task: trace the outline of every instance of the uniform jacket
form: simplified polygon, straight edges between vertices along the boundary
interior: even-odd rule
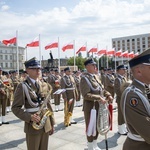
[[[14,95],[14,100],[12,106],[12,112],[19,118],[24,121],[25,121],[25,125],[24,129],[25,133],[32,134],[38,134],[42,132],[43,132],[44,128],[39,130],[36,130],[32,127],[31,116],[32,113],[25,111],[27,109],[32,108],[34,107],[30,105],[29,101],[28,101],[24,91],[23,88],[22,83],[20,83],[17,87],[15,92]],[[37,97],[34,96],[33,92],[34,90],[36,94],[39,95],[41,94],[41,84],[38,91],[37,87],[32,83],[32,82],[28,76],[27,79],[25,81],[29,86],[32,90],[32,91],[28,89],[29,90],[29,94],[31,98],[32,102],[37,103]],[[49,126],[49,132],[51,128],[52,127],[50,126],[54,124],[54,118],[52,117],[51,116],[49,124],[50,122],[51,124]],[[23,105],[24,107],[26,109],[23,109]],[[49,120],[49,119],[50,118],[46,119]],[[36,113],[35,111],[34,113]],[[46,124],[45,126],[47,126]]]
[[[129,150],[137,149],[135,150],[149,150],[150,148],[150,129],[149,131],[150,123],[150,116],[146,110],[146,109],[141,99],[137,94],[135,91],[130,91],[127,95],[126,99],[125,100],[126,91],[125,91],[122,96],[121,101],[121,106],[122,112],[125,105],[125,116],[129,130],[132,134],[140,135],[145,141],[145,142],[136,141],[128,138],[127,139],[124,145],[126,148],[124,150],[128,149]],[[147,96],[145,87],[141,83],[136,80],[133,80],[132,84],[130,85],[134,87],[135,90],[135,87],[140,90],[141,94],[147,99],[148,103],[149,104],[148,98]],[[147,106],[150,110],[150,105]],[[124,106],[124,102],[126,100],[125,104]],[[131,142],[128,142],[129,141]]]

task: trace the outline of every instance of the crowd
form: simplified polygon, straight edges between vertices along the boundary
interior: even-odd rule
[[[84,114],[87,140],[88,150],[101,150],[97,145],[97,140],[99,132],[96,126],[93,126],[94,130],[90,133],[90,127],[91,118],[98,115],[100,104],[112,104],[114,100],[117,104],[118,116],[118,134],[123,135],[127,135],[127,139],[123,147],[124,150],[138,149],[142,149],[146,150],[150,149],[150,133],[147,131],[150,124],[150,114],[149,99],[150,101],[149,92],[150,78],[148,73],[150,73],[150,50],[148,50],[128,62],[129,63],[131,70],[122,64],[116,67],[116,71],[111,68],[104,68],[98,71],[96,62],[91,58],[87,59],[84,63],[85,67],[85,71],[73,71],[68,67],[60,71],[57,69],[52,69],[48,71],[43,70],[39,62],[35,57],[25,62],[25,66],[26,70],[18,74],[17,71],[3,72],[3,68],[0,66],[0,103],[1,107],[0,120],[0,125],[10,124],[9,123],[4,116],[12,110],[16,116],[25,122],[24,132],[26,133],[27,150],[47,150],[48,146],[48,141],[49,135],[53,134],[54,130],[55,119],[54,112],[64,111],[64,126],[67,127],[77,123],[73,118],[73,113],[74,107],[81,107]],[[64,103],[63,108],[61,108],[60,104],[61,98]],[[140,127],[140,120],[144,123]],[[91,110],[95,110],[93,114],[91,115]],[[138,92],[143,96],[143,97],[138,96]],[[96,124],[97,118],[96,116],[94,124]],[[52,109],[52,105],[55,105],[54,110]],[[145,128],[145,132],[141,132],[144,130],[143,125]],[[82,96],[83,101],[80,100]],[[147,85],[145,90],[145,84]]]

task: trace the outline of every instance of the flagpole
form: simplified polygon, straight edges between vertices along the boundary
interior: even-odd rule
[[[85,43],[86,49],[86,59],[88,57],[88,53],[87,46],[87,42]]]
[[[41,44],[40,37],[40,33],[39,36],[39,56],[40,66],[41,64]]]
[[[16,45],[17,57],[17,71],[19,75],[19,58],[18,45],[18,31],[16,31]]]
[[[26,62],[27,60],[27,45],[26,47]]]
[[[116,71],[116,47],[115,49],[115,73]]]
[[[107,69],[108,67],[108,61],[107,50],[107,45],[106,47],[106,52],[107,64]]]
[[[99,71],[99,57],[97,53],[98,59],[98,73]],[[97,43],[97,45],[97,52],[98,54],[98,49],[99,47]]]
[[[60,47],[59,40],[59,36],[58,39],[58,63],[59,73],[60,71]]]
[[[76,62],[75,57],[75,40],[73,41],[74,49],[74,72],[75,70],[75,66]]]

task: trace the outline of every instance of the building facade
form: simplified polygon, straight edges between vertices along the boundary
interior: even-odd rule
[[[129,50],[128,51],[128,52],[132,52],[136,53],[138,52],[140,53],[149,48],[150,48],[150,33],[146,34],[143,34],[130,36],[115,38],[112,39],[112,48],[113,46],[116,50],[117,51],[122,50],[122,52]]]
[[[17,70],[17,47],[13,45],[9,46],[6,46],[2,44],[0,46],[0,65],[4,71]],[[19,66],[19,70],[24,69],[25,53],[25,48],[23,47],[18,46],[18,54]]]

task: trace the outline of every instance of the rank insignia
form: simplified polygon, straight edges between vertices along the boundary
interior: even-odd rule
[[[132,98],[130,101],[130,105],[134,107],[136,107],[138,104],[138,100],[136,98]]]

